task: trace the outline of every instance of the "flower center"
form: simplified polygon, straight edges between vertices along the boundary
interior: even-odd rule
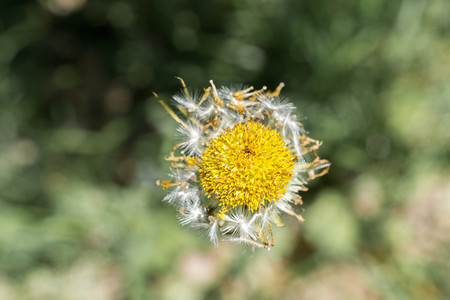
[[[247,209],[253,211],[264,205],[265,201],[276,201],[284,195],[288,183],[293,174],[292,170],[297,159],[286,146],[284,140],[278,132],[258,123],[248,122],[250,123],[240,123],[227,130],[211,141],[200,158],[199,167],[200,181],[205,191],[208,196],[214,195],[219,200],[222,207],[219,215],[224,213],[231,207],[245,205]]]

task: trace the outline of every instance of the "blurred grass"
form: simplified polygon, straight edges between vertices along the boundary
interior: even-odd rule
[[[0,235],[0,299],[448,299],[450,274],[450,167],[450,91],[449,87],[450,5],[446,0],[424,1],[350,0],[328,1],[232,1],[124,1],[42,0],[38,1],[6,1],[0,4]],[[150,94],[155,91],[166,100],[181,87],[174,76],[182,76],[191,87],[203,88],[211,78],[218,85],[242,83],[273,88],[281,81],[287,83],[283,93],[296,103],[301,118],[312,137],[325,141],[319,153],[333,163],[330,174],[312,183],[310,191],[304,194],[306,223],[301,225],[286,217],[287,228],[276,230],[277,244],[270,252],[244,250],[226,243],[213,250],[204,238],[179,226],[172,208],[159,203],[165,193],[154,185],[155,180],[164,178],[168,167],[162,159],[177,140],[174,123]]]

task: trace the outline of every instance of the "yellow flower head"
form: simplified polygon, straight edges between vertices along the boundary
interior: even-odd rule
[[[228,207],[244,206],[252,211],[264,206],[265,201],[271,202],[282,198],[286,191],[286,187],[293,174],[293,169],[296,158],[287,147],[282,137],[277,131],[258,123],[251,122],[247,123],[239,123],[227,129],[216,138],[211,141],[201,156],[199,166],[200,183],[208,196],[214,195],[219,200],[222,207],[221,213],[227,212]]]
[[[180,125],[178,130],[183,137],[181,143],[175,146],[167,159],[172,165],[171,180],[157,181],[159,185],[172,190],[163,199],[179,208],[179,220],[182,225],[205,229],[211,241],[216,245],[219,239],[238,242],[252,246],[268,248],[274,245],[271,224],[283,225],[279,217],[280,213],[284,212],[296,217],[303,223],[303,219],[295,207],[302,204],[299,192],[307,190],[305,186],[308,181],[327,173],[330,165],[328,161],[319,158],[316,152],[321,143],[306,136],[302,124],[297,121],[293,112],[295,108],[288,102],[281,101],[278,96],[284,84],[279,85],[275,91],[269,92],[265,87],[259,90],[251,88],[236,90],[224,87],[218,90],[213,83],[201,95],[189,92],[182,79],[183,93],[173,97],[182,118],[155,94],[163,106]]]

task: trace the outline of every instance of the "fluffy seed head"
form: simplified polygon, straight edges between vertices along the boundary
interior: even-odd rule
[[[250,87],[236,89],[224,87],[217,89],[213,82],[200,94],[188,90],[183,80],[179,78],[183,87],[183,93],[173,97],[179,113],[174,112],[156,93],[156,97],[174,120],[178,123],[182,139],[165,159],[171,163],[172,180],[160,180],[156,182],[165,189],[172,189],[163,200],[175,206],[179,212],[179,220],[182,225],[204,230],[213,244],[217,245],[219,240],[236,242],[254,247],[263,247],[268,249],[275,245],[271,225],[284,226],[279,214],[286,213],[297,218],[300,222],[304,221],[297,206],[302,204],[299,191],[307,191],[306,183],[327,173],[330,165],[327,160],[319,158],[316,152],[322,143],[307,136],[301,124],[293,113],[295,109],[294,105],[278,96],[284,85],[282,83],[273,91],[268,91],[266,87],[256,90]]]

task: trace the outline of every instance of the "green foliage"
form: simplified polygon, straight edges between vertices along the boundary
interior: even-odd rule
[[[446,0],[426,1],[351,0],[327,1],[264,0],[164,1],[83,1],[42,0],[38,1],[6,1],[0,4],[0,235],[0,299],[449,299],[450,189],[450,113],[449,64],[450,5]],[[210,78],[219,86],[240,83],[275,88],[281,80],[287,84],[283,92],[295,102],[311,137],[325,141],[319,154],[332,162],[331,172],[310,185],[311,190],[303,195],[307,223],[276,230],[278,244],[271,252],[245,251],[226,243],[213,250],[199,234],[181,229],[171,208],[161,203],[163,193],[154,183],[167,172],[162,158],[176,141],[175,125],[151,95],[153,90],[166,100],[181,87],[174,76],[182,76],[191,88],[206,86]]]

